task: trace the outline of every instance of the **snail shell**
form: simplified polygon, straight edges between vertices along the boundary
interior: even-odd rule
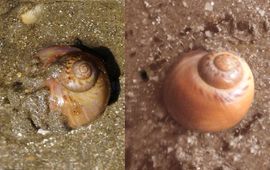
[[[208,52],[204,50],[196,50],[185,54],[173,67],[169,72],[164,82],[163,95],[163,100],[168,112],[170,113],[172,117],[184,127],[190,129],[195,129],[208,132],[211,131],[220,131],[234,126],[243,118],[251,105],[254,95],[254,82],[252,73],[249,67],[245,61],[234,54],[227,52]]]
[[[94,120],[104,111],[108,103],[110,91],[110,86],[107,74],[102,62],[96,57],[88,53],[83,52],[78,48],[67,46],[53,46],[44,49],[38,52],[37,55],[48,70],[49,73],[47,81],[44,83],[50,88],[50,96],[49,100],[50,104],[50,110],[55,111],[59,111],[66,116],[68,127],[75,128],[85,125]]]

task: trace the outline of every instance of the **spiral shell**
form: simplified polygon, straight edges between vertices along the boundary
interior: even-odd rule
[[[110,94],[110,86],[107,74],[103,64],[97,57],[73,47],[67,46],[53,46],[44,49],[38,52],[37,55],[41,60],[48,71],[48,78],[45,84],[50,88],[50,95],[49,99],[51,111],[58,111],[65,115],[69,127],[76,128],[89,123],[96,119],[106,108]]]
[[[208,52],[204,50],[197,50],[185,54],[173,67],[166,78],[163,89],[163,100],[168,112],[172,115],[173,118],[183,126],[189,129],[197,129],[203,131],[218,131],[232,127],[238,123],[245,115],[252,103],[254,95],[254,82],[252,73],[246,62],[235,54],[227,52]]]
[[[89,90],[96,82],[98,75],[98,71],[95,65],[97,65],[93,59],[91,62],[91,59],[88,54],[86,56],[85,53],[79,52],[74,53],[73,51],[73,53],[69,53],[67,56],[63,56],[60,60],[59,62],[63,68],[63,71],[60,73],[59,78],[59,82],[68,89],[72,91],[81,92]]]

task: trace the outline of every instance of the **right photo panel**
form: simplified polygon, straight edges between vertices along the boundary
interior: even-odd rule
[[[125,9],[125,52],[126,56],[125,69],[125,114],[125,166],[127,170],[258,170],[270,170],[270,115],[270,23],[269,1],[259,0],[255,1],[247,0],[142,0],[135,1],[126,0]]]

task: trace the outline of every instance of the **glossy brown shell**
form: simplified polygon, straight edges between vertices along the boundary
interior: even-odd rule
[[[245,61],[234,54],[226,52],[208,52],[204,50],[197,50],[184,54],[181,58],[173,67],[169,72],[165,80],[163,90],[163,99],[165,106],[174,119],[187,129],[195,129],[208,132],[211,131],[220,131],[234,126],[244,117],[252,103],[254,95],[254,82],[252,73],[249,67]]]
[[[48,71],[49,72],[48,79],[45,84],[49,87],[50,91],[49,103],[50,103],[50,111],[58,111],[65,115],[69,127],[76,128],[88,124],[97,118],[100,114],[104,112],[108,103],[110,92],[110,83],[106,71],[102,62],[97,57],[73,47],[67,46],[51,46],[38,52],[37,55],[41,60]]]

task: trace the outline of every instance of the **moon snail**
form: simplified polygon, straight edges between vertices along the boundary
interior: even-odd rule
[[[110,83],[106,71],[102,62],[94,55],[84,52],[77,48],[69,46],[52,46],[41,50],[36,54],[42,62],[48,73],[47,79],[44,84],[50,89],[49,106],[51,111],[59,111],[66,117],[67,125],[72,128],[76,128],[88,124],[97,118],[100,114],[104,112],[108,103],[110,92]]]
[[[194,50],[183,55],[180,60],[177,61],[169,71],[164,83],[162,94],[164,104],[169,114],[179,123],[184,127],[188,129],[193,129],[205,132],[212,132],[219,131],[233,127],[244,117],[251,105],[254,97],[254,79],[251,71],[247,63],[240,57],[232,53],[224,51],[219,52],[200,50]]]

